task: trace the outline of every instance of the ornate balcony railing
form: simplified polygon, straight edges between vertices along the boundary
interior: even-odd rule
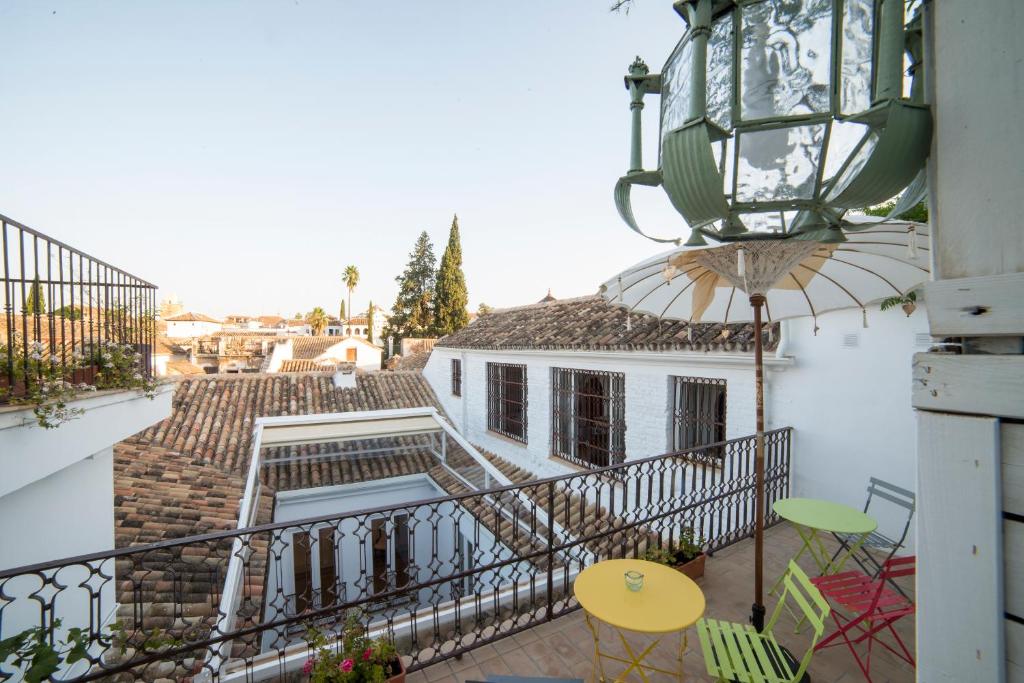
[[[0,306],[4,318],[0,322],[0,404],[32,395],[39,388],[54,380],[89,385],[94,384],[100,364],[96,361],[106,345],[113,343],[140,355],[139,372],[148,377],[152,374],[156,286],[0,214]]]
[[[601,559],[642,555],[649,547],[673,543],[683,528],[692,527],[710,553],[751,535],[754,527],[754,436],[582,472],[481,491],[298,521],[274,523],[55,561],[0,572],[0,640],[30,628],[43,628],[58,645],[70,628],[82,628],[88,642],[84,659],[63,667],[53,680],[149,680],[164,678],[226,681],[276,679],[300,670],[311,654],[301,636],[309,625],[328,632],[341,625],[348,610],[362,610],[371,633],[389,635],[414,671],[578,609],[571,590],[572,579],[586,566]],[[790,492],[790,428],[766,434],[767,507]],[[18,675],[9,662],[0,664],[2,681]],[[233,566],[231,586],[225,586],[229,563]]]

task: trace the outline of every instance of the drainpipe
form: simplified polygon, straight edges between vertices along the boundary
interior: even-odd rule
[[[789,340],[791,332],[790,327],[791,321],[787,320],[782,320],[780,323],[780,337],[777,346],[775,356],[778,360],[787,357],[787,352],[789,344]]]

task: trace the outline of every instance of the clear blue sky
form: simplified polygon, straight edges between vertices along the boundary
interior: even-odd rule
[[[440,259],[453,212],[459,215],[471,306],[533,303],[551,287],[558,297],[592,293],[604,279],[663,248],[628,231],[615,213],[611,190],[628,163],[629,110],[621,76],[638,53],[657,71],[684,28],[668,0],[643,0],[627,15],[608,12],[609,0],[354,2],[49,2],[0,2],[0,212],[160,285],[160,296],[175,292],[190,309],[221,315],[233,312],[290,314],[317,305],[336,311],[343,266],[354,262],[363,275],[353,303],[361,310],[369,297],[390,309],[399,273],[418,232],[428,230]],[[656,189],[637,209],[653,232],[682,234],[682,222]],[[656,99],[648,98],[646,166],[655,166]]]

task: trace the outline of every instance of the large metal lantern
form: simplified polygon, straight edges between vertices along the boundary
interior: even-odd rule
[[[922,98],[921,47],[919,0],[680,0],[673,5],[688,27],[659,74],[652,74],[638,57],[625,79],[633,114],[631,165],[615,189],[616,205],[624,221],[640,234],[629,199],[632,185],[661,186],[691,231],[688,245],[704,244],[705,236],[721,242],[782,236],[824,242],[844,241],[843,231],[857,228],[842,219],[848,210],[878,205],[905,190],[897,210],[908,208],[921,199],[925,190],[923,170],[931,140],[931,115]],[[660,94],[659,169],[649,172],[642,169],[641,115],[646,94]],[[679,237],[650,239],[680,243]]]

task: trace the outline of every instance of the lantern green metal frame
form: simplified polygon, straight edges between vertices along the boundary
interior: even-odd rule
[[[682,239],[655,237],[640,230],[632,210],[631,192],[634,185],[660,186],[691,229],[688,245],[702,245],[705,237],[720,241],[790,238],[830,242],[844,241],[843,231],[859,227],[842,220],[846,211],[884,203],[904,190],[893,214],[904,211],[922,199],[926,190],[924,167],[930,147],[932,128],[930,108],[923,103],[921,22],[919,12],[905,24],[905,0],[815,0],[820,8],[831,3],[831,38],[827,110],[743,119],[744,13],[778,7],[778,0],[678,0],[673,7],[687,24],[687,30],[665,64],[665,73],[688,48],[687,110],[682,124],[662,132],[658,170],[643,170],[641,117],[646,95],[655,94],[662,96],[661,125],[665,127],[667,78],[650,72],[639,56],[630,67],[624,83],[630,94],[632,125],[630,169],[616,184],[614,195],[619,215],[630,228],[654,241],[680,243]],[[808,196],[763,200],[738,199],[744,135],[816,125],[824,136],[816,146],[813,189]],[[843,73],[844,14],[855,3],[862,12],[871,5],[871,36],[870,107],[852,114],[844,113],[841,88],[849,77]],[[710,119],[708,108],[708,44],[713,25],[731,19],[731,46],[719,42],[719,49],[729,50],[731,75],[729,130]],[[862,136],[830,178],[824,176],[831,152],[830,138],[836,125],[848,122],[863,125]],[[743,219],[758,214],[777,222],[772,230],[754,230]],[[910,97],[903,97],[904,52],[909,56]],[[725,187],[727,166],[731,168],[731,187]]]

